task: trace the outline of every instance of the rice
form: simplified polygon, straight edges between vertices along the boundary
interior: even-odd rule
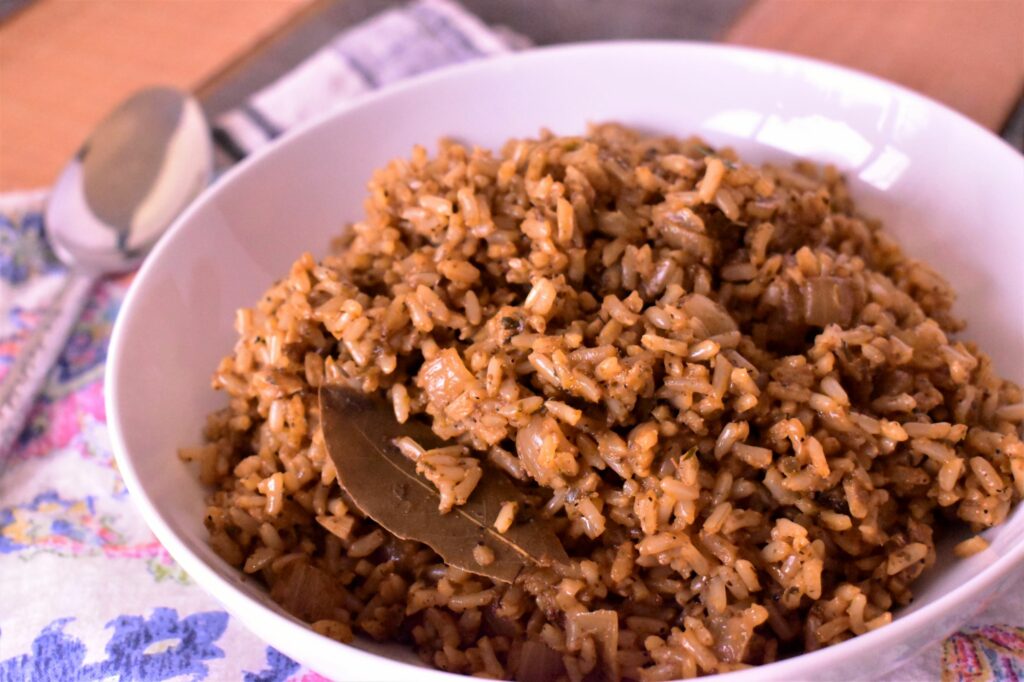
[[[954,554],[959,557],[967,557],[983,551],[988,548],[989,544],[984,538],[979,535],[975,535],[968,539],[960,542],[954,548]]]
[[[211,546],[225,561],[265,581],[273,598],[319,633],[343,642],[360,636],[412,646],[428,665],[459,673],[527,680],[581,679],[596,676],[659,680],[722,672],[833,644],[892,622],[892,613],[912,600],[914,581],[936,561],[936,536],[959,523],[976,533],[1003,521],[1024,493],[1024,393],[996,374],[986,354],[954,336],[963,326],[951,313],[953,294],[936,272],[904,256],[878,222],[857,213],[842,177],[832,168],[753,166],[697,140],[644,135],[617,125],[602,125],[583,136],[510,140],[499,154],[444,141],[433,158],[421,147],[373,174],[363,219],[346,230],[334,254],[319,262],[305,253],[259,302],[234,318],[239,342],[217,368],[212,385],[228,395],[228,406],[209,417],[204,445],[181,450],[212,490],[206,517]],[[319,427],[317,387],[334,383],[388,397],[398,421],[425,419],[448,445],[430,450],[407,438],[396,444],[440,493],[440,512],[450,513],[470,497],[488,462],[516,483],[526,504],[552,520],[571,561],[527,569],[510,585],[446,565],[425,545],[395,537],[361,514],[339,485]],[[521,510],[509,503],[500,510],[495,530],[508,530]],[[494,552],[482,545],[465,548],[481,567],[494,561]],[[954,550],[963,557],[988,546],[976,535]]]
[[[509,501],[505,501],[502,505],[493,525],[501,533],[505,533],[513,524],[518,507],[518,503]]]

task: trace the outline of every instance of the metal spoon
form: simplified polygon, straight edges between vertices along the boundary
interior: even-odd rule
[[[173,88],[159,87],[144,90],[127,99],[104,119],[65,168],[51,194],[45,214],[45,230],[50,246],[70,271],[63,287],[20,351],[14,363],[0,385],[0,463],[7,456],[23,427],[25,418],[51,367],[56,362],[93,286],[102,276],[132,269],[154,245],[176,216],[209,184],[213,171],[212,145],[207,124],[198,103],[190,96]]]

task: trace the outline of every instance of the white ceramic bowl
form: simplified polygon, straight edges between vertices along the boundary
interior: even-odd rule
[[[402,84],[352,103],[293,133],[234,169],[184,215],[142,267],[119,316],[108,359],[107,412],[118,463],[134,501],[157,536],[187,572],[260,638],[321,673],[341,679],[456,679],[423,667],[408,649],[360,641],[350,647],[322,638],[278,608],[258,585],[223,563],[208,547],[203,523],[205,493],[190,470],[176,459],[177,447],[198,442],[205,415],[224,403],[209,387],[210,372],[234,344],[233,310],[252,304],[304,249],[321,254],[345,222],[360,216],[365,184],[372,170],[418,143],[431,144],[443,135],[493,147],[513,136],[533,135],[543,126],[561,133],[578,133],[590,122],[612,120],[672,134],[700,134],[714,144],[730,144],[748,159],[785,159],[795,155],[838,165],[848,175],[861,208],[884,219],[910,254],[936,265],[960,291],[959,310],[970,322],[968,335],[993,355],[1001,372],[1024,381],[1024,159],[1007,145],[957,113],[888,82],[818,62],[761,51],[688,43],[610,43],[553,48],[459,67]],[[986,603],[1024,561],[1024,506],[1005,524],[988,532],[991,548],[965,561],[944,558],[920,586],[913,608],[901,612],[892,625],[825,650],[727,676],[730,682],[758,679],[848,679],[873,677],[952,631]]]

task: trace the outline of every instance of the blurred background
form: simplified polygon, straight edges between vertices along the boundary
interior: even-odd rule
[[[386,0],[0,0],[0,192],[48,185],[101,116],[133,90],[154,83],[171,84],[197,92],[211,119],[243,102],[248,95],[290,70],[345,29],[397,3]],[[463,5],[489,24],[502,24],[538,45],[588,40],[646,38],[722,41],[805,54],[878,74],[937,98],[1021,147],[1024,131],[1021,96],[1024,85],[1024,0],[462,0]]]

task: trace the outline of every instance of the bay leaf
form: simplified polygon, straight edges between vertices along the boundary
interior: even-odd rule
[[[449,565],[510,584],[529,564],[547,566],[557,562],[567,562],[568,558],[549,520],[525,508],[523,496],[505,473],[483,462],[483,476],[468,500],[445,514],[438,511],[439,495],[431,483],[416,473],[415,464],[400,453],[392,441],[406,435],[427,449],[446,445],[426,424],[416,421],[399,424],[388,401],[342,386],[322,386],[319,391],[321,427],[328,453],[337,468],[339,483],[361,512],[397,537],[424,543],[438,553]],[[505,501],[518,502],[520,510],[512,527],[500,534],[492,525]],[[487,566],[479,565],[473,555],[474,548],[481,543],[493,550],[495,560]]]

